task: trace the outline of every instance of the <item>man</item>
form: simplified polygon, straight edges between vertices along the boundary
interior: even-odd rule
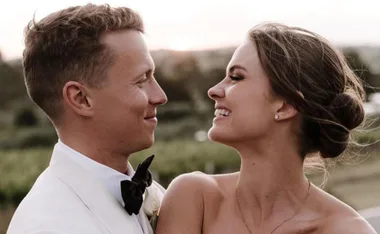
[[[38,22],[33,21],[28,25],[25,36],[24,65],[25,81],[30,98],[46,113],[56,129],[59,139],[54,149],[49,167],[40,175],[31,190],[18,207],[8,229],[7,234],[63,233],[78,234],[98,234],[102,233],[123,234],[153,233],[141,206],[141,195],[150,184],[150,174],[146,170],[150,163],[145,161],[144,169],[137,169],[136,174],[127,162],[130,154],[150,147],[154,141],[154,130],[157,124],[156,111],[158,106],[166,103],[167,98],[153,76],[154,64],[143,38],[143,23],[140,17],[130,9],[125,7],[113,8],[107,5],[89,5],[72,7],[51,14]],[[122,194],[120,190],[131,190],[131,194]],[[130,179],[141,170],[138,178]],[[121,189],[125,181],[131,182]],[[153,186],[160,187],[154,181]]]

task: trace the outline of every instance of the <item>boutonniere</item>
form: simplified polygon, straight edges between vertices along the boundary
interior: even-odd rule
[[[149,187],[147,188],[143,196],[144,201],[143,202],[143,209],[148,218],[150,224],[153,230],[154,231],[155,231],[157,223],[159,212],[159,211],[164,194],[154,183]]]

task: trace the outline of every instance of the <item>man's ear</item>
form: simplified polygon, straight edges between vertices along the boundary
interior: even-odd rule
[[[276,121],[278,121],[290,119],[297,115],[298,111],[295,109],[293,105],[291,105],[285,101],[283,101],[282,104],[275,114],[274,118],[275,118]]]
[[[70,107],[73,111],[80,115],[84,117],[92,117],[94,113],[94,102],[91,96],[91,92],[90,91],[87,87],[80,83],[75,81],[68,81],[64,86],[62,91],[65,104]]]

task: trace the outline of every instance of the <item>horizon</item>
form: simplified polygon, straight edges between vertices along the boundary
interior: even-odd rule
[[[231,45],[233,46],[229,46],[214,48],[194,49],[177,49],[165,48],[149,49],[150,53],[167,52],[171,52],[184,53],[189,52],[187,53],[207,52],[217,51],[228,50],[233,50],[239,46],[237,45]],[[357,49],[365,49],[372,48],[379,49],[379,53],[380,51],[380,45],[356,44],[358,45],[335,45],[340,49],[348,49],[352,48]],[[9,62],[11,63],[22,59],[22,55],[18,56],[17,56],[10,58],[4,58],[4,55],[2,59],[5,62]]]

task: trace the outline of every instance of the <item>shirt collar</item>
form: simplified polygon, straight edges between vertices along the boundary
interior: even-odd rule
[[[124,202],[122,198],[121,193],[120,182],[124,180],[131,180],[131,178],[135,172],[130,164],[128,162],[128,175],[122,173],[109,167],[97,162],[86,156],[73,149],[65,144],[59,139],[56,147],[60,148],[60,150],[64,151],[70,158],[87,170],[94,176],[101,181],[108,190],[117,200],[124,207]]]

